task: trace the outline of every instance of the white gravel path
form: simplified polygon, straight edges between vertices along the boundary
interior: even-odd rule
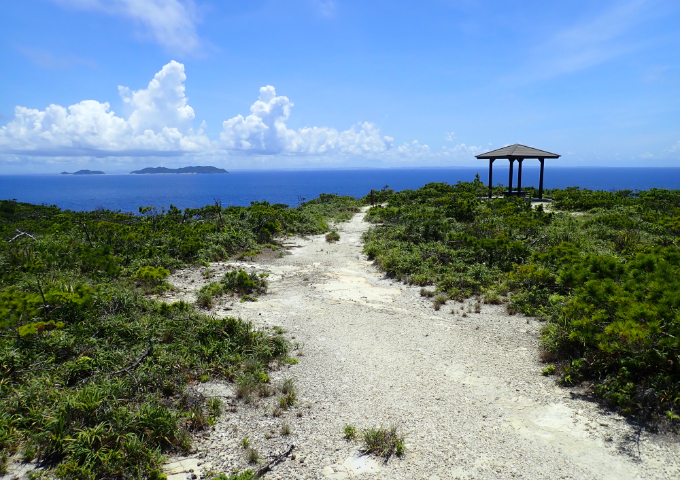
[[[216,315],[238,316],[262,327],[283,326],[290,341],[302,344],[298,363],[273,373],[273,383],[289,377],[296,377],[299,405],[278,418],[272,415],[274,397],[248,405],[234,398],[233,386],[227,383],[208,383],[200,386],[205,395],[221,397],[237,411],[225,413],[213,430],[196,439],[197,453],[184,462],[192,468],[173,465],[179,479],[187,470],[229,472],[247,467],[239,441],[246,436],[265,460],[294,443],[294,457],[275,467],[266,479],[439,479],[470,478],[593,479],[680,478],[680,445],[675,437],[642,433],[638,446],[636,428],[625,419],[603,409],[576,390],[557,386],[554,378],[539,375],[544,366],[539,359],[539,330],[542,323],[519,315],[509,316],[503,306],[482,305],[481,313],[461,313],[473,306],[450,302],[435,312],[430,300],[420,297],[419,290],[385,278],[362,254],[361,234],[371,226],[363,221],[363,212],[338,228],[342,240],[331,246],[320,236],[289,241],[292,254],[274,260],[210,265],[216,275],[233,266],[270,273],[270,291],[256,303],[239,303],[226,299],[212,311]],[[346,423],[362,428],[396,423],[407,435],[407,452],[402,458],[392,457],[388,462],[358,455],[358,443],[344,441],[342,431]],[[170,300],[193,299],[192,292],[207,282],[198,269],[177,272],[170,281],[182,290]],[[283,437],[279,432],[284,420],[291,426],[293,434]]]

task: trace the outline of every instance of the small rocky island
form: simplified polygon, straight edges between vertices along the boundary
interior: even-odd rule
[[[83,170],[80,170],[73,173],[65,172],[61,172],[61,175],[102,175],[106,173],[102,171]]]
[[[190,166],[173,169],[162,167],[149,167],[139,170],[131,172],[131,174],[206,174],[229,173],[225,170],[211,166]]]

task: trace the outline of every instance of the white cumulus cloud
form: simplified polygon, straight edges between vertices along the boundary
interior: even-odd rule
[[[391,148],[394,138],[382,135],[375,125],[367,122],[355,125],[349,129],[341,132],[333,128],[325,127],[307,127],[296,130],[287,128],[286,123],[294,104],[285,96],[277,96],[274,86],[261,87],[259,98],[251,107],[251,114],[245,117],[239,115],[224,122],[221,137],[222,145],[227,149],[248,153],[269,155],[276,154],[364,154],[385,152]]]
[[[224,121],[219,138],[211,140],[204,132],[202,124],[196,131],[192,125],[196,118],[195,110],[189,105],[185,90],[186,75],[184,65],[172,60],[156,74],[146,87],[136,90],[121,85],[117,88],[124,104],[124,116],[112,111],[109,101],[85,100],[67,107],[53,104],[42,110],[15,106],[14,117],[4,126],[0,126],[0,160],[6,164],[24,161],[36,164],[85,162],[94,157],[118,157],[111,162],[137,162],[139,158],[180,156],[199,157],[218,162],[231,162],[235,165],[267,162],[265,156],[280,165],[279,157],[286,157],[286,165],[307,164],[350,163],[365,165],[365,161],[430,164],[467,160],[484,150],[480,147],[457,144],[435,149],[416,141],[395,146],[393,138],[382,134],[375,124],[368,122],[358,123],[345,130],[324,126],[313,126],[296,129],[286,126],[294,105],[287,96],[277,95],[274,86],[262,87],[247,116],[239,115]]]
[[[149,129],[157,130],[165,127],[176,128],[181,131],[186,131],[195,117],[194,109],[187,104],[184,82],[187,80],[183,65],[172,60],[159,71],[146,89],[131,91],[128,87],[118,86],[119,92],[125,103],[133,107],[133,112],[130,116],[129,121],[136,133]]]
[[[157,43],[176,53],[193,53],[199,48],[201,43],[196,30],[196,24],[198,20],[196,7],[193,0],[51,0],[56,3],[73,8],[100,11],[108,14],[125,16],[142,25]]]
[[[5,126],[0,128],[0,149],[10,153],[20,153],[40,156],[87,155],[99,156],[128,154],[145,155],[203,151],[210,148],[210,142],[201,130],[194,132],[190,124],[195,115],[193,109],[188,105],[184,92],[184,82],[186,78],[183,64],[172,61],[156,74],[147,89],[132,91],[125,87],[118,87],[125,102],[131,106],[132,112],[127,120],[110,111],[110,103],[91,100],[82,101],[67,108],[54,104],[41,111],[20,106],[15,107],[15,117]]]

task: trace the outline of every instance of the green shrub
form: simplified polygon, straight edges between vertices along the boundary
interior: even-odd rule
[[[162,267],[145,266],[139,268],[131,278],[138,280],[143,285],[148,288],[157,287],[164,285],[166,280],[169,275],[169,271]]]
[[[267,287],[266,274],[257,274],[254,272],[250,274],[242,270],[226,272],[221,282],[225,292],[234,292],[240,295],[251,295],[255,294],[266,293]]]

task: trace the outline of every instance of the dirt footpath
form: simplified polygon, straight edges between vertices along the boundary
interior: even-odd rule
[[[340,242],[330,245],[320,236],[289,241],[289,255],[264,261],[215,264],[209,267],[216,277],[233,266],[270,274],[270,290],[258,302],[238,303],[227,297],[211,311],[215,315],[241,317],[262,328],[282,327],[297,349],[291,355],[300,362],[272,373],[272,384],[294,376],[298,390],[298,405],[277,417],[274,396],[247,405],[235,398],[233,384],[215,382],[201,385],[204,395],[221,397],[228,409],[213,430],[196,439],[197,454],[168,465],[172,480],[204,471],[230,472],[248,467],[241,442],[246,437],[264,463],[293,443],[294,453],[266,475],[271,479],[445,479],[466,478],[593,479],[680,478],[680,446],[674,438],[641,433],[619,415],[607,412],[578,391],[557,386],[554,378],[539,375],[544,366],[539,359],[539,322],[519,315],[509,316],[503,306],[481,305],[481,313],[474,313],[474,303],[447,303],[438,312],[416,289],[385,278],[362,254],[361,234],[369,228],[361,212],[350,222],[339,226]],[[342,430],[347,423],[360,428],[397,424],[406,434],[407,452],[402,458],[392,457],[387,462],[358,454],[359,443],[344,440]],[[166,301],[193,300],[193,292],[207,282],[200,269],[177,272],[170,280],[180,290]],[[284,422],[293,433],[281,435]]]

